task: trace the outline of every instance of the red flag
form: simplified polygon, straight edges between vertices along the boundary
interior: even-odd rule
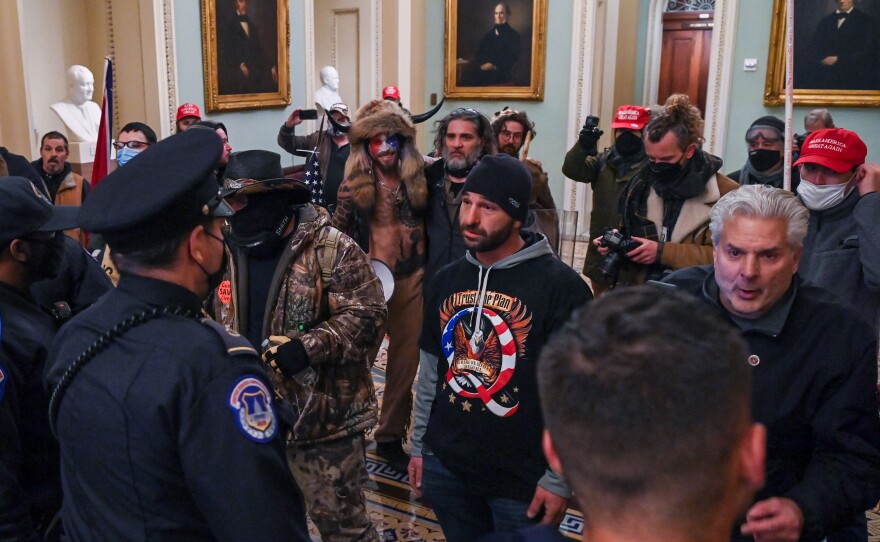
[[[102,102],[102,110],[91,180],[91,188],[95,187],[109,172],[109,165],[111,154],[110,146],[112,139],[112,94],[113,86],[112,61],[109,56],[105,58],[104,73],[104,86]]]

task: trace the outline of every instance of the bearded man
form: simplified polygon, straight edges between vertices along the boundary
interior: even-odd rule
[[[425,219],[429,250],[425,276],[427,285],[441,267],[463,256],[465,251],[459,226],[459,212],[461,201],[461,190],[468,174],[482,156],[497,153],[497,144],[491,124],[487,117],[474,109],[459,108],[454,110],[445,117],[435,122],[435,148],[441,158],[426,168],[425,175],[427,180],[429,201]]]
[[[520,159],[532,177],[532,185],[529,206],[529,217],[524,225],[524,229],[541,233],[547,237],[551,247],[557,252],[559,245],[559,234],[558,215],[549,185],[549,179],[540,161],[528,157],[530,142],[536,137],[535,124],[528,117],[526,111],[517,111],[505,106],[500,112],[496,112],[492,120],[492,126],[498,145],[498,151]]]
[[[412,120],[396,103],[386,100],[374,100],[361,107],[356,113],[349,135],[351,150],[346,166],[345,179],[339,189],[332,225],[353,237],[370,257],[386,265],[394,275],[394,293],[387,302],[388,311],[387,330],[389,338],[385,391],[377,429],[374,434],[377,453],[388,460],[389,464],[401,470],[405,469],[409,459],[402,446],[412,407],[412,386],[418,365],[418,338],[421,328],[422,286],[426,257],[424,214],[428,194],[424,173],[424,160],[414,143],[415,129]]]

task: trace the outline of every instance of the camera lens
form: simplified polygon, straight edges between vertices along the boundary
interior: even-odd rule
[[[599,266],[600,271],[607,277],[616,277],[621,263],[621,255],[617,252],[611,251],[602,261]]]

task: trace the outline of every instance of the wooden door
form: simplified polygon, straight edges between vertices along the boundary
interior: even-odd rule
[[[663,14],[663,32],[659,88],[657,100],[662,105],[670,94],[683,93],[690,95],[691,103],[698,107],[704,116],[706,103],[713,23],[713,12],[695,11],[668,13]]]

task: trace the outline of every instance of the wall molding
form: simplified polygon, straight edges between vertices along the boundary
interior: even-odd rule
[[[705,125],[705,150],[717,156],[722,156],[725,148],[729,118],[729,112],[735,55],[736,25],[738,17],[738,0],[716,0],[713,37],[710,66]]]
[[[164,95],[160,95],[160,99],[165,101],[164,108],[168,116],[167,124],[169,129],[169,133],[173,133],[176,126],[176,108],[179,101],[177,86],[177,72],[175,59],[177,54],[176,45],[174,37],[175,28],[174,21],[172,0],[163,0],[162,6],[163,38],[159,43],[164,44],[165,72],[165,86],[166,91]]]
[[[576,113],[569,116],[567,127],[567,149],[574,145],[579,130],[593,106],[592,85],[592,76],[594,63],[595,47],[593,38],[596,26],[596,16],[599,0],[573,0],[572,19],[572,50],[570,60],[570,91],[568,111]],[[579,224],[588,224],[588,210],[591,203],[587,188],[584,183],[578,183],[566,178],[563,208],[567,210],[579,210]]]

